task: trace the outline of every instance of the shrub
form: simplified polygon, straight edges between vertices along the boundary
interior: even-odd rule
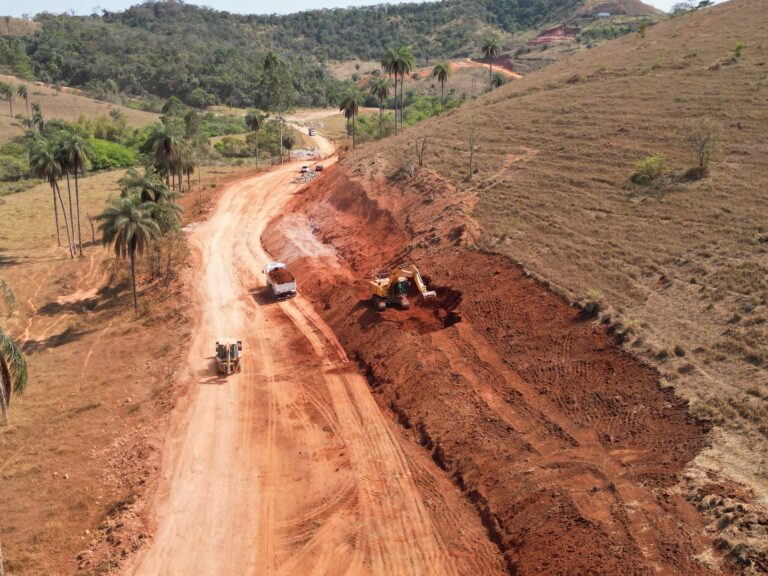
[[[658,179],[664,173],[666,165],[666,157],[662,154],[656,154],[640,161],[635,164],[635,171],[630,177],[631,182],[640,185],[647,185]]]
[[[23,179],[26,175],[28,171],[28,167],[27,163],[23,158],[7,155],[0,155],[0,181],[17,181]]]
[[[138,155],[136,151],[117,143],[94,138],[93,137],[90,141],[93,150],[92,167],[95,170],[101,170],[115,168],[125,168],[133,166],[137,163]]]
[[[742,41],[738,41],[736,45],[734,50],[734,54],[737,58],[741,58],[741,57],[746,46],[744,42]]]

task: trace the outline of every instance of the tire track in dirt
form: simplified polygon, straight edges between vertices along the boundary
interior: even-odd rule
[[[332,332],[303,297],[275,304],[264,297],[261,267],[270,259],[260,244],[261,232],[298,186],[289,184],[297,167],[288,164],[264,175],[235,182],[223,194],[211,219],[196,229],[192,240],[203,256],[200,293],[205,307],[189,353],[191,401],[185,412],[176,415],[165,453],[161,486],[155,502],[157,531],[150,549],[136,561],[131,573],[138,575],[204,574],[455,575],[455,563],[425,504],[392,423],[381,413],[363,377],[355,371]],[[244,344],[243,371],[225,379],[215,376],[210,356],[214,339],[219,335],[240,337]],[[492,566],[495,562],[484,560],[478,564]]]

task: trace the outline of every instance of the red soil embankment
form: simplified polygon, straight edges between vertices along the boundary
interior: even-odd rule
[[[291,209],[303,213],[319,241],[331,245],[357,280],[307,265],[298,266],[301,284],[310,284],[324,316],[348,352],[365,367],[377,401],[393,413],[474,504],[492,539],[505,555],[510,574],[522,575],[604,574],[641,575],[706,574],[714,572],[693,558],[712,546],[702,535],[702,521],[675,487],[681,472],[706,443],[705,429],[688,415],[684,403],[659,385],[657,374],[621,350],[606,329],[529,277],[507,259],[470,248],[477,226],[467,215],[473,202],[424,169],[398,182],[350,177],[342,166],[330,171],[295,200]],[[434,306],[374,313],[364,284],[374,270],[415,261],[439,295]],[[266,246],[290,243],[278,219],[265,234]]]

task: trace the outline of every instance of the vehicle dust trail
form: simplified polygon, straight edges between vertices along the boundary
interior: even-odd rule
[[[261,268],[270,260],[259,240],[265,227],[300,185],[291,184],[298,166],[289,164],[266,174],[236,182],[224,192],[212,217],[193,232],[192,241],[202,255],[199,292],[203,312],[189,352],[188,378],[192,391],[190,403],[174,424],[165,451],[161,482],[156,501],[154,542],[129,572],[136,575],[221,574],[334,574],[455,574],[456,564],[439,535],[414,479],[414,474],[390,423],[373,399],[364,378],[354,370],[332,333],[302,296],[277,304],[264,292]],[[216,376],[212,356],[216,336],[236,336],[244,342],[243,371],[226,379]]]

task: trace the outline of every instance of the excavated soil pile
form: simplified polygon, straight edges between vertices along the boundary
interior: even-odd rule
[[[273,283],[278,284],[285,284],[290,283],[294,281],[294,277],[287,269],[283,268],[272,269],[268,274]]]
[[[305,214],[319,240],[330,243],[359,280],[353,283],[333,271],[311,270],[318,306],[350,355],[363,364],[376,397],[441,466],[474,505],[491,538],[505,556],[510,575],[694,575],[715,573],[694,557],[711,554],[711,543],[703,535],[703,521],[676,486],[683,469],[706,444],[706,428],[690,418],[682,401],[660,386],[656,373],[621,350],[607,330],[532,279],[507,259],[468,248],[477,227],[465,214],[470,202],[425,170],[398,183],[351,177],[340,166],[294,201],[292,209]],[[439,296],[433,306],[375,313],[371,308],[365,286],[368,272],[406,261],[416,261]],[[277,220],[265,234],[266,244],[288,242]]]

